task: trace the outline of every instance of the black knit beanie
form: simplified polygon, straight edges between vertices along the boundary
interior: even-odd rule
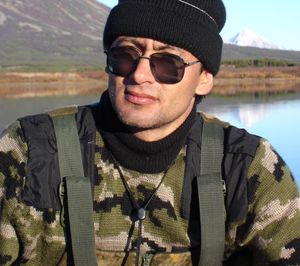
[[[206,69],[214,75],[218,72],[220,65],[223,41],[219,34],[225,23],[226,13],[222,0],[125,0],[119,0],[119,4],[112,9],[107,20],[104,32],[103,40],[104,50],[109,49],[113,41],[119,36],[123,36],[144,37],[153,39],[175,46],[180,47],[190,52],[201,61]]]

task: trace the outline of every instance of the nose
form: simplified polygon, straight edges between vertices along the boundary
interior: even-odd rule
[[[152,73],[150,65],[150,58],[145,56],[140,56],[137,66],[134,72],[133,73],[133,78],[134,80],[137,84],[148,83],[146,82],[151,83],[155,82],[155,79]]]

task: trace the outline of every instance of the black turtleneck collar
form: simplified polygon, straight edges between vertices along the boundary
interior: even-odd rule
[[[96,112],[97,127],[101,135],[106,146],[111,152],[118,162],[125,168],[144,173],[158,173],[164,171],[174,160],[186,141],[190,129],[194,122],[196,113],[196,105],[193,109],[183,124],[172,133],[161,140],[150,142],[143,141],[135,137],[128,129],[118,118],[111,105],[107,91],[102,94],[100,102],[100,107]]]

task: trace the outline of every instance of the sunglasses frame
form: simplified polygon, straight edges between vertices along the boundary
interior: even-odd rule
[[[105,50],[104,52],[107,56],[106,64],[106,68],[111,74],[123,77],[127,77],[136,71],[137,66],[140,61],[140,59],[145,59],[149,60],[149,64],[150,66],[151,72],[157,82],[167,84],[174,84],[178,83],[183,79],[185,72],[185,68],[191,66],[195,64],[200,63],[200,60],[193,61],[189,62],[185,62],[183,58],[182,58],[178,55],[170,53],[164,52],[159,52],[151,54],[149,57],[141,55],[140,54],[139,52],[135,47],[131,46],[116,46],[109,49],[110,50]],[[176,69],[180,69],[183,68],[183,70],[182,75],[177,77],[176,81],[165,82],[160,80],[157,76],[156,71],[155,73],[152,66],[151,68],[151,58],[155,55],[159,55],[157,54],[164,55],[169,55],[172,57],[177,59],[179,63],[183,65],[179,67],[176,67]],[[111,68],[110,68],[108,63],[109,59],[109,53],[114,49],[122,49],[126,52],[126,49],[137,52],[137,58],[133,61],[136,62],[134,67],[134,64],[132,67],[132,71],[131,71],[126,75],[120,75],[120,73],[114,73]]]

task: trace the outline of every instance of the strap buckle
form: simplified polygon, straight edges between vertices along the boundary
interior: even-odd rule
[[[61,207],[60,216],[60,223],[63,228],[65,228],[66,223],[65,218],[65,209],[64,205],[65,193],[65,179],[63,178],[59,185],[59,198]]]
[[[227,193],[227,190],[225,180],[222,179],[221,181],[223,194],[224,196],[225,197]]]

